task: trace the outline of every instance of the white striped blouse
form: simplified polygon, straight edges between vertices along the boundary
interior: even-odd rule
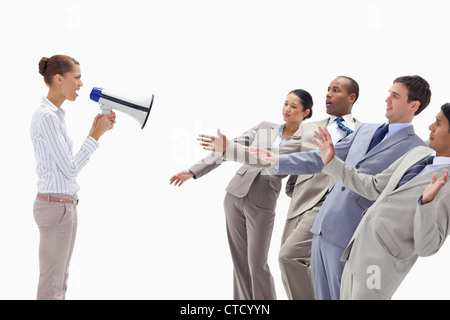
[[[31,139],[34,146],[35,156],[37,164],[36,170],[38,177],[38,181],[37,185],[38,193],[58,193],[74,195],[78,192],[80,188],[76,179],[78,174],[88,161],[93,152],[98,148],[99,144],[94,138],[88,137],[82,145],[79,152],[74,156],[72,154],[72,142],[67,133],[64,110],[55,106],[51,101],[44,97],[40,106],[33,115],[30,130]]]

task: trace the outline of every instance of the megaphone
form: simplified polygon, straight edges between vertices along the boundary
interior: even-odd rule
[[[129,115],[134,118],[139,122],[142,130],[145,126],[152,107],[154,97],[153,93],[150,98],[144,99],[132,99],[121,96],[107,91],[102,88],[94,87],[90,94],[90,99],[100,104],[100,108],[103,114],[110,114],[112,109],[119,110]]]

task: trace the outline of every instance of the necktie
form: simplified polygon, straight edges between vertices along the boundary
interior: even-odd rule
[[[367,152],[368,152],[379,143],[382,141],[388,131],[389,126],[388,124],[384,124],[384,125],[378,128],[374,135],[370,144]]]
[[[341,122],[345,120],[341,117],[337,117],[339,118],[336,118],[336,120],[338,127],[346,132],[346,136],[354,132],[352,131],[354,130],[352,130],[343,124],[343,123]]]
[[[428,165],[433,163],[434,156],[430,156],[420,161],[407,170],[402,178],[399,183],[397,187],[401,186],[416,176]]]

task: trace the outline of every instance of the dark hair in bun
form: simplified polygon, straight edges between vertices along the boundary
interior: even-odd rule
[[[305,111],[309,108],[310,112],[303,120],[310,118],[311,118],[313,111],[312,109],[313,105],[313,99],[310,93],[305,90],[301,89],[294,89],[296,90],[292,90],[289,94],[292,93],[296,95],[301,101],[303,107],[303,111]]]
[[[52,83],[54,75],[59,74],[63,76],[68,72],[72,71],[74,64],[79,65],[79,62],[73,58],[65,55],[55,55],[50,58],[44,57],[39,61],[39,72],[44,78],[45,83],[50,86]]]

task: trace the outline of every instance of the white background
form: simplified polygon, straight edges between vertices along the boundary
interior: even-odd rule
[[[84,85],[76,102],[66,102],[67,124],[77,152],[99,110],[98,105],[88,98],[92,87],[99,86],[124,95],[139,98],[155,95],[155,101],[146,127],[142,130],[133,118],[118,112],[116,128],[101,138],[100,147],[80,174],[79,228],[72,263],[67,299],[232,299],[232,266],[227,241],[222,204],[226,185],[240,165],[228,162],[202,179],[189,181],[179,188],[169,185],[169,178],[206,155],[195,140],[199,133],[214,134],[218,127],[231,138],[264,120],[281,123],[281,107],[288,92],[299,87],[308,90],[315,98],[313,121],[326,117],[324,104],[327,85],[338,75],[347,75],[358,81],[361,91],[353,110],[355,117],[364,122],[384,122],[385,96],[397,76],[418,74],[429,81],[433,93],[430,106],[414,120],[415,131],[425,140],[428,136],[428,128],[443,103],[450,101],[449,81],[448,1],[375,1],[232,0],[88,1],[5,1],[0,6],[2,124],[0,128],[0,299],[35,299],[38,274],[38,230],[33,218],[32,207],[36,191],[35,159],[29,133],[31,115],[48,91],[37,68],[41,57],[62,53],[75,57],[81,63]],[[450,248],[447,243],[436,255],[418,261],[393,299],[448,299]],[[277,256],[289,200],[283,192],[279,199],[269,259],[279,299],[286,299],[279,272]]]

